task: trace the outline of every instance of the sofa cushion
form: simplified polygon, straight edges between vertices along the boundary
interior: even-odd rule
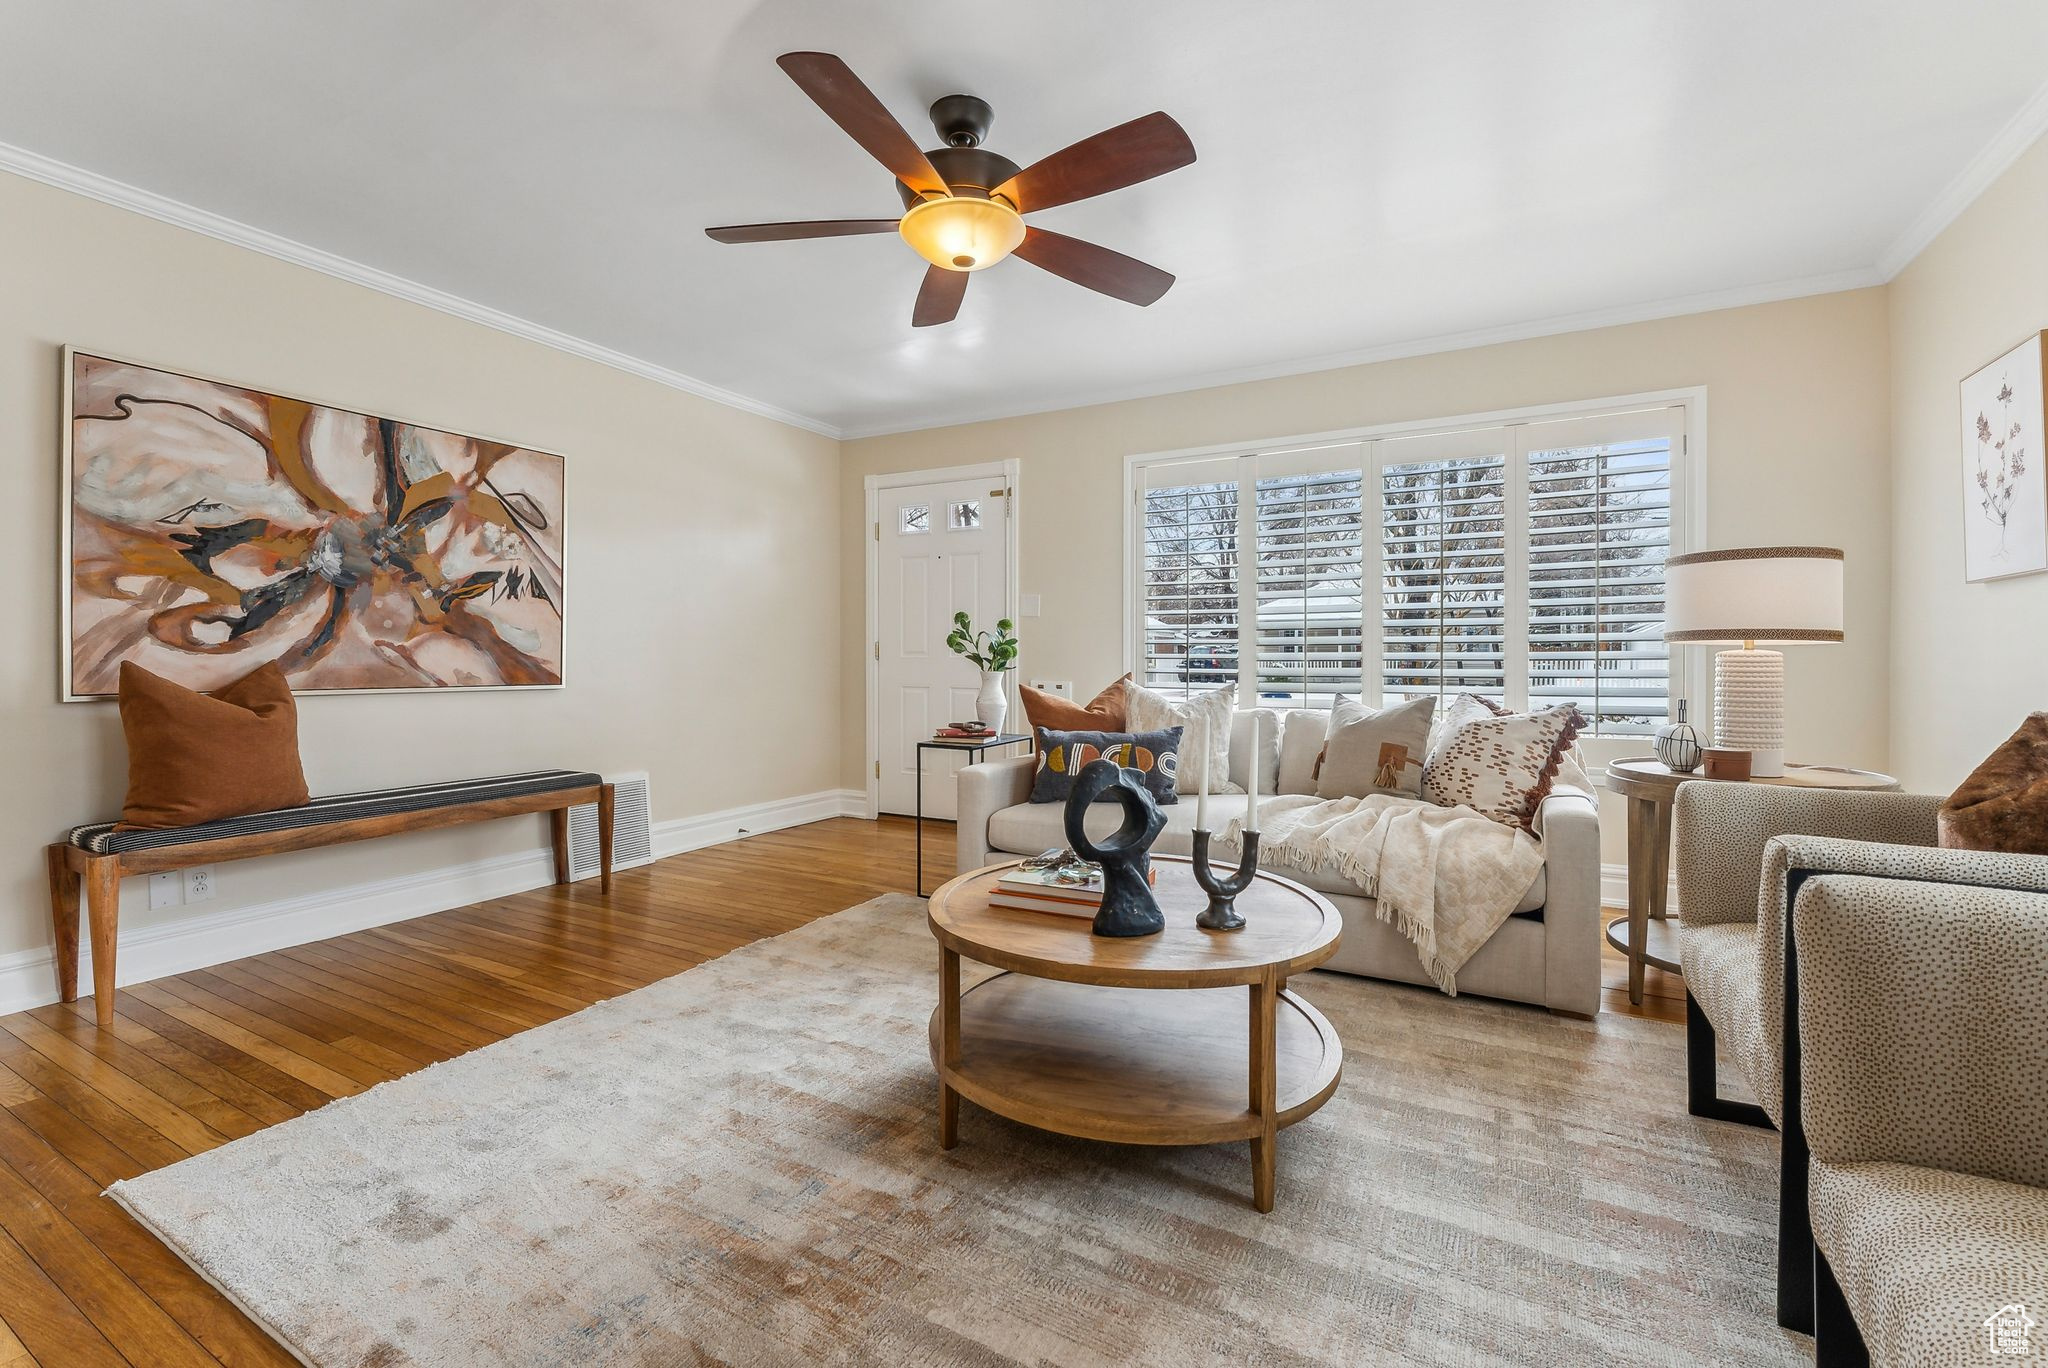
[[[1379,793],[1422,798],[1423,760],[1436,700],[1432,695],[1408,700],[1376,710],[1353,698],[1338,694],[1330,714],[1324,751],[1315,769],[1316,795],[1323,798],[1358,797]]]
[[[1942,847],[1985,851],[2048,855],[2048,712],[2036,712],[1965,779],[1941,806],[1938,817],[1938,841]]]
[[[1250,786],[1256,764],[1258,790],[1263,796],[1285,791],[1278,787],[1284,716],[1266,709],[1238,710],[1233,714],[1229,758],[1228,779],[1233,790],[1242,792]],[[1255,722],[1257,726],[1256,754],[1253,740]]]
[[[1875,1365],[1963,1364],[1988,1360],[1987,1321],[2018,1303],[2038,1311],[2048,1300],[2048,1190],[1943,1170],[1893,1163],[1859,1163],[1837,1166],[1815,1162],[1811,1167],[1811,1210],[1815,1240],[1828,1259]]]
[[[1063,805],[1021,804],[996,812],[989,820],[989,843],[995,850],[1025,856],[1066,845]],[[1151,849],[1155,854],[1190,856],[1196,806],[1192,801],[1161,809],[1168,822]],[[1364,898],[1361,888],[1333,870],[1306,875],[1291,869],[1275,871],[1327,895]],[[1120,807],[1100,804],[1088,813],[1085,826],[1091,836],[1104,836],[1115,830],[1123,818]],[[1546,885],[1545,874],[1541,870],[1516,906],[1517,914],[1532,913],[1543,907]],[[1240,798],[1224,800],[1224,812],[1244,801]]]
[[[1019,697],[1032,728],[1066,731],[1084,730],[1120,732],[1126,727],[1125,686],[1133,676],[1128,672],[1101,691],[1084,706],[1068,698],[1019,684]]]
[[[1315,791],[1315,766],[1327,738],[1328,712],[1293,709],[1283,715],[1275,786],[1270,791],[1278,794],[1313,795]]]
[[[1758,937],[1754,922],[1682,925],[1680,947],[1686,987],[1708,1018],[1749,1087],[1774,1123],[1782,1123],[1782,1075],[1767,1047],[1761,1018]]]
[[[1030,798],[1032,804],[1065,804],[1082,769],[1095,760],[1108,758],[1121,767],[1139,772],[1144,788],[1158,806],[1176,804],[1174,773],[1183,738],[1180,727],[1146,733],[1053,730],[1038,728],[1036,746],[1039,761]],[[1113,801],[1106,792],[1097,802]]]
[[[1126,684],[1126,729],[1135,733],[1183,727],[1184,735],[1177,780],[1179,794],[1196,795],[1207,773],[1210,793],[1233,791],[1229,777],[1236,693],[1235,684],[1181,698],[1171,697],[1131,681]]]
[[[1441,805],[1466,805],[1497,821],[1533,831],[1537,811],[1551,790],[1564,756],[1570,751],[1586,720],[1571,703],[1536,712],[1469,719],[1441,737],[1439,748],[1429,756],[1422,778],[1422,796]]]

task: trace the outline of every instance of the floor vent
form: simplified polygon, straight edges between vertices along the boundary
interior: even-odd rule
[[[647,864],[653,859],[651,844],[651,811],[648,775],[644,772],[605,777],[614,785],[614,870]],[[597,807],[593,803],[570,808],[569,820],[571,880],[578,881],[595,876],[600,872],[601,855]]]

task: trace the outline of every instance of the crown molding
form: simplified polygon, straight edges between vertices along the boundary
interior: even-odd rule
[[[2048,129],[2048,83],[2044,83],[1879,257],[1878,268],[1887,283],[1926,248],[2033,145]]]
[[[1869,267],[1741,287],[1216,371],[1129,386],[1060,391],[1026,405],[969,408],[904,423],[837,425],[760,400],[414,281],[15,146],[0,143],[0,169],[418,304],[736,409],[837,440],[846,441],[1014,418],[1579,332],[1887,284],[2048,130],[2048,84],[2043,85]]]
[[[1320,372],[1368,364],[1515,342],[1881,285],[1885,279],[1874,266],[1852,270],[1620,306],[1347,351],[1221,370],[1146,384],[1081,392],[1067,391],[1028,406],[963,412],[931,421],[843,429],[842,440],[852,440],[1019,417]]]
[[[67,191],[303,267],[630,374],[729,407],[838,440],[843,434],[834,425],[727,389],[662,366],[385,271],[16,146],[0,143],[0,170]]]

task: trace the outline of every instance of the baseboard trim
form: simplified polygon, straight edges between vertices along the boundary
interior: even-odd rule
[[[553,882],[552,854],[546,846],[386,880],[375,880],[152,926],[122,937],[118,981],[124,986],[530,890]],[[656,859],[754,835],[840,816],[865,816],[866,793],[857,790],[829,790],[662,822],[654,825],[652,845]],[[57,1002],[53,947],[45,947],[0,956],[0,1015]],[[89,948],[81,954],[80,983],[89,990],[91,967]]]
[[[1626,864],[1602,864],[1601,903],[1604,908],[1627,909],[1629,900],[1627,869]],[[1667,912],[1675,916],[1680,909],[1675,878],[1667,887]]]

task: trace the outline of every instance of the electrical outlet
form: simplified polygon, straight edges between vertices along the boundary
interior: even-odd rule
[[[210,899],[214,894],[214,882],[212,866],[200,866],[183,871],[184,889],[184,900],[188,903],[198,902]]]
[[[152,910],[180,904],[183,900],[181,873],[177,871],[162,871],[149,875],[149,906]]]
[[[1030,687],[1042,692],[1054,694],[1064,698],[1072,698],[1073,685],[1071,681],[1033,679],[1028,682]]]
[[[1041,595],[1033,593],[1029,593],[1021,595],[1021,616],[1029,618],[1035,618],[1040,616],[1042,603]]]

